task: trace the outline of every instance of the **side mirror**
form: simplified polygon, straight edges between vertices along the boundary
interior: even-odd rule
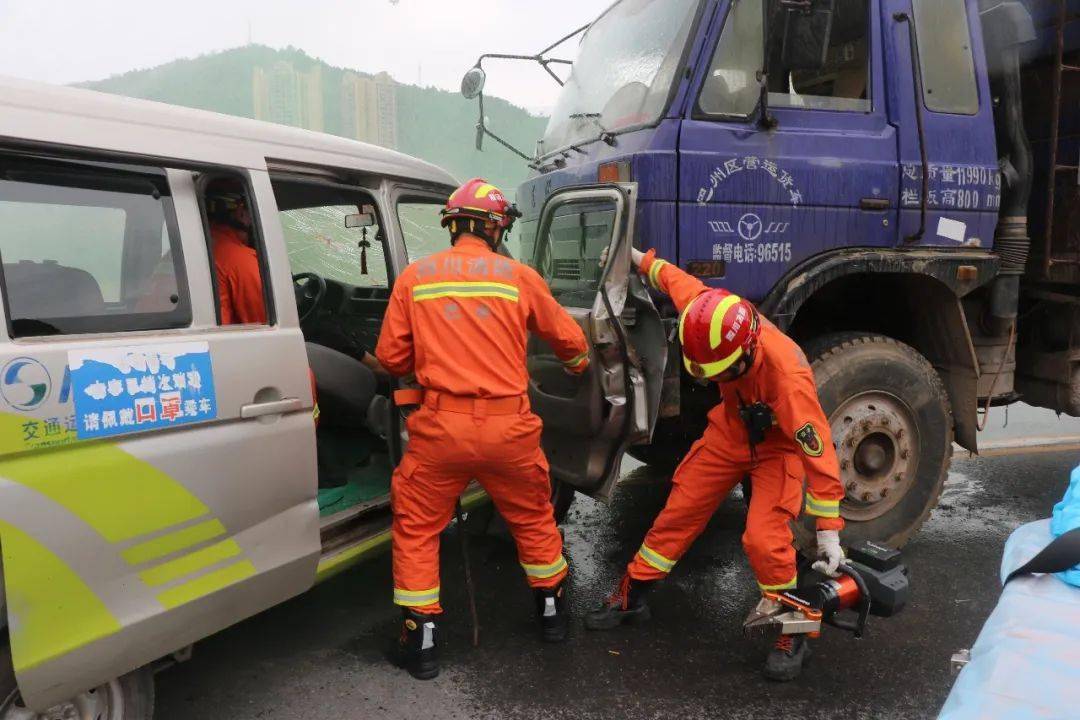
[[[376,223],[374,213],[364,213],[358,213],[345,216],[345,226],[347,229],[373,227]]]
[[[783,36],[782,63],[786,70],[820,70],[826,65],[835,11],[835,0],[813,0],[809,2],[799,3],[799,7],[786,7]]]
[[[464,98],[471,100],[477,98],[483,91],[486,81],[486,72],[479,66],[475,66],[465,73],[461,85],[461,93]]]

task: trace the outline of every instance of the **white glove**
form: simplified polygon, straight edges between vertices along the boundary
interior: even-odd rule
[[[820,530],[816,532],[817,540],[817,555],[819,559],[813,563],[813,569],[832,577],[838,577],[837,569],[844,560],[844,555],[840,543],[838,531],[834,530]]]
[[[645,256],[645,254],[635,248],[631,248],[631,256],[632,262],[635,267],[640,267],[641,264]],[[601,254],[598,265],[602,268],[606,267],[609,254],[609,248],[605,247]]]

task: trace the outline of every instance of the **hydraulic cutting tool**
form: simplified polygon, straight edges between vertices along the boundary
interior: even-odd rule
[[[804,574],[805,581],[793,590],[765,593],[765,597],[773,602],[764,604],[743,624],[746,635],[753,637],[805,634],[817,638],[824,623],[852,632],[857,637],[862,637],[869,616],[891,617],[901,611],[907,602],[909,591],[908,570],[902,562],[899,551],[868,541],[862,541],[849,548],[847,560],[839,567],[840,576],[832,579],[814,571]],[[841,615],[850,610],[857,614],[854,619]]]

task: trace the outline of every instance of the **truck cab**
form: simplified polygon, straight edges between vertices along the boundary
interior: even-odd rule
[[[1035,347],[1053,327],[1059,340],[1070,323],[1073,290],[1048,298],[1075,267],[1065,256],[1064,223],[1050,229],[1045,250],[1036,242],[1076,185],[1066,169],[1054,171],[1055,183],[1040,182],[1035,168],[1068,167],[1076,153],[1067,134],[1075,123],[1068,64],[1076,39],[1073,3],[992,3],[967,0],[621,0],[583,30],[572,66],[517,200],[526,215],[520,253],[555,284],[573,282],[594,258],[588,238],[601,220],[588,212],[558,212],[559,237],[533,231],[552,198],[577,187],[632,182],[637,188],[634,244],[652,249],[710,285],[727,289],[751,300],[808,352],[840,457],[849,535],[901,545],[918,529],[938,500],[955,444],[977,452],[977,432],[989,407],[1019,400],[1075,414],[1075,403],[1062,402],[1070,385],[1048,367],[1071,363],[1056,344],[1052,360]],[[667,362],[654,436],[629,451],[646,462],[674,465],[704,428],[706,411],[719,400],[715,388],[695,383],[676,362]],[[1044,329],[1017,323],[1017,307],[1033,303]],[[670,302],[654,297],[669,334],[677,318]],[[1057,106],[1053,128],[1045,120]]]

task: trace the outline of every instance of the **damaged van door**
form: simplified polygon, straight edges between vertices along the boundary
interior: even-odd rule
[[[618,478],[623,454],[630,445],[649,441],[655,424],[667,354],[664,326],[645,286],[631,262],[637,186],[633,184],[609,184],[556,192],[547,200],[535,225],[536,231],[530,262],[547,282],[555,298],[584,330],[591,347],[590,368],[582,378],[569,375],[547,345],[533,337],[529,346],[530,395],[533,411],[544,420],[543,446],[551,467],[552,477],[590,495],[606,499]]]

